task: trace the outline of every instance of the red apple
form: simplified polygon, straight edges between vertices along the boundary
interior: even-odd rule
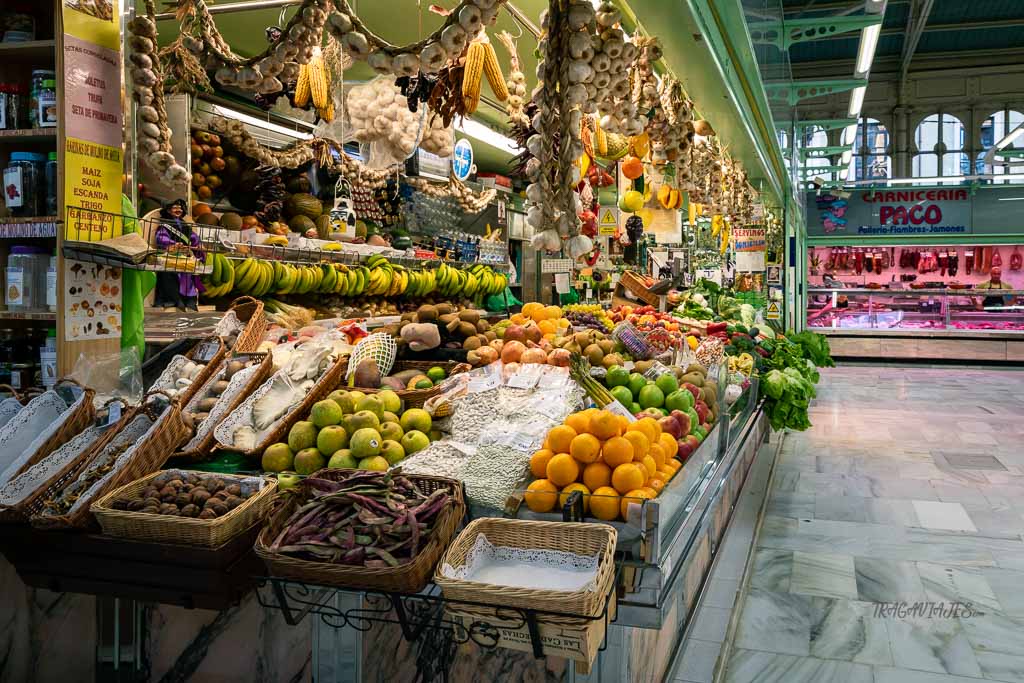
[[[656,420],[660,420],[663,416],[661,412],[656,408],[648,408],[636,414],[637,419],[641,419],[647,417],[651,417]]]
[[[696,435],[692,434],[688,434],[685,438],[686,443],[690,446],[692,450],[696,450],[700,444],[700,440]]]
[[[691,430],[690,417],[687,413],[679,410],[673,410],[670,415],[675,419],[679,426],[680,434],[676,437],[688,434]]]
[[[666,416],[658,420],[663,433],[668,433],[674,438],[678,439],[681,435],[680,425],[674,417]]]
[[[695,412],[696,412],[701,423],[707,422],[707,420],[709,413],[709,409],[706,403],[703,401],[698,400],[694,407]]]
[[[693,395],[695,401],[699,399],[700,395],[700,389],[691,383],[684,383],[683,387]]]
[[[706,434],[710,434],[710,433],[712,429],[712,425],[706,421],[701,424],[701,426],[704,430]]]
[[[683,463],[687,460],[694,450],[694,447],[687,441],[682,439],[678,441],[678,449],[675,457]]]

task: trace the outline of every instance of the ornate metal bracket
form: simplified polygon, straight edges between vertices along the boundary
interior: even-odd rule
[[[852,149],[853,143],[845,145],[801,148],[799,150],[802,159],[806,161],[808,159],[826,158],[843,153]]]
[[[804,80],[788,82],[765,83],[765,89],[770,101],[787,103],[793,107],[802,100],[822,97],[828,95],[851,90],[858,87],[867,85],[867,79],[830,79],[826,80]]]
[[[771,44],[782,50],[787,50],[791,45],[802,42],[819,40],[846,33],[851,33],[882,22],[882,15],[875,14],[871,15],[835,16],[755,22],[748,25],[753,44]]]
[[[801,120],[796,122],[785,120],[776,122],[776,127],[788,131],[791,126],[800,129],[804,129],[816,127],[826,130],[842,129],[858,123],[858,119],[854,118],[843,118],[839,119]]]
[[[839,165],[834,165],[818,167],[803,167],[800,169],[801,173],[805,176],[819,174],[825,174],[838,173],[848,168],[848,164],[843,164]]]

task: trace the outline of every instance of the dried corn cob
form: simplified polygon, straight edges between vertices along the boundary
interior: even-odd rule
[[[594,147],[597,156],[605,157],[608,153],[608,143],[607,136],[601,127],[599,119],[595,119]]]
[[[479,104],[481,80],[483,72],[486,51],[482,42],[475,41],[468,47],[466,58],[461,92],[466,112],[470,114],[475,112]]]
[[[304,107],[309,104],[311,95],[311,89],[309,67],[308,63],[299,66],[299,74],[295,90],[294,99],[294,105],[299,108]]]
[[[318,111],[323,112],[327,109],[328,104],[330,100],[327,76],[327,72],[321,56],[317,53],[308,63],[307,73],[309,74],[309,83],[312,99],[314,106]]]
[[[500,68],[493,45],[488,41],[482,43],[484,50],[483,72],[487,79],[491,88],[498,100],[503,102],[507,100],[509,96],[509,92]]]

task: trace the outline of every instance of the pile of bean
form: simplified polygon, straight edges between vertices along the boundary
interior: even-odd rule
[[[529,470],[529,454],[510,447],[498,445],[481,446],[468,461],[462,471],[461,478],[465,485],[468,503],[496,510],[503,510],[510,495],[523,486]]]
[[[412,481],[396,472],[358,472],[339,482],[307,476],[288,495],[297,496],[300,504],[284,525],[271,545],[271,551],[316,561],[377,568],[394,567],[409,563],[428,542],[442,513],[452,502],[448,493],[440,488],[427,497]]]
[[[460,480],[462,471],[469,459],[469,455],[451,445],[447,440],[431,442],[428,447],[409,456],[401,463],[404,473],[446,477]]]

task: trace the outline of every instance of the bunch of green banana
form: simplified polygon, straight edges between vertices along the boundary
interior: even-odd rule
[[[234,288],[235,271],[231,262],[225,255],[218,253],[209,254],[213,271],[201,279],[206,291],[204,295],[208,298],[216,298],[228,294]]]

